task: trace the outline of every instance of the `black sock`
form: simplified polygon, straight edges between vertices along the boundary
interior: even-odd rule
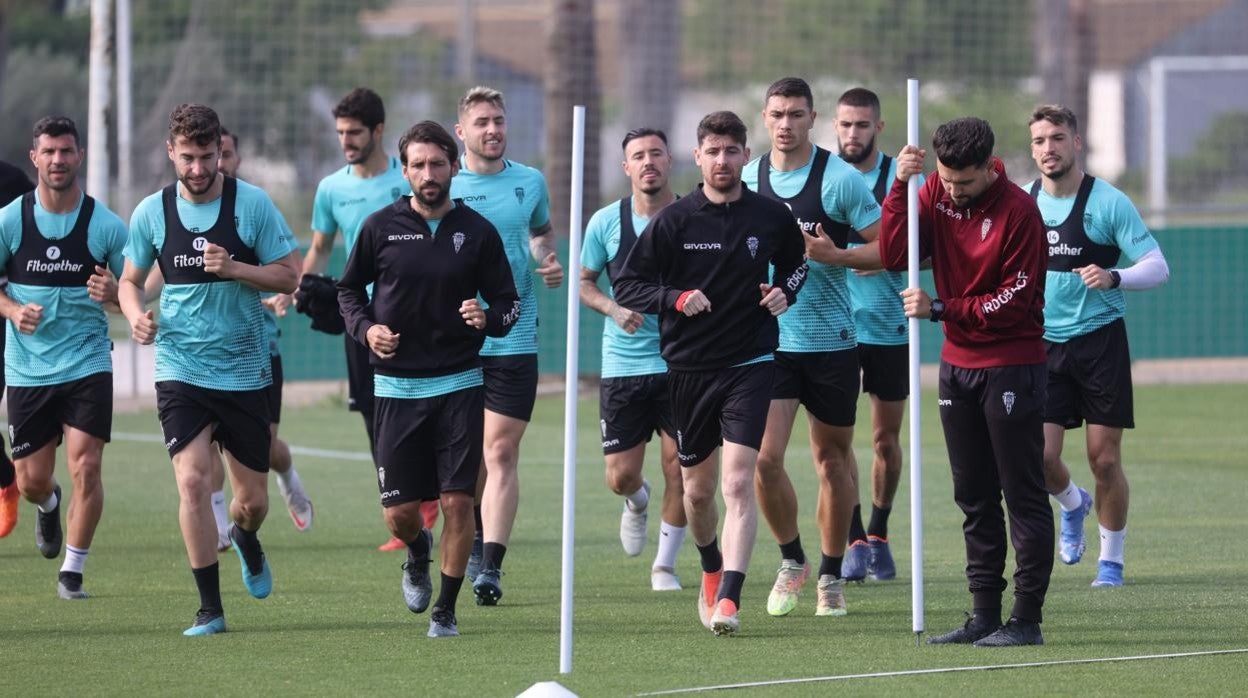
[[[219,583],[219,563],[214,563],[204,568],[193,568],[192,571],[201,600],[200,611],[222,612],[222,604]]]
[[[15,482],[15,469],[11,461],[8,456],[0,452],[0,488],[8,487]],[[3,450],[3,442],[0,440],[0,450]]]
[[[861,505],[855,505],[851,514],[850,527],[848,541],[851,544],[858,541],[866,541],[867,534],[863,527],[861,513]]]
[[[483,535],[483,525],[480,505],[475,505],[473,509],[475,528],[475,536],[477,539],[481,539]]]
[[[730,599],[739,609],[741,593],[746,573],[733,570],[726,570],[723,575],[718,592],[718,599]]]
[[[501,570],[503,560],[507,551],[506,545],[500,543],[486,542],[483,547],[483,556],[482,569],[490,569]]]
[[[843,556],[832,557],[825,554],[821,554],[821,559],[819,571],[819,576],[830,575],[837,578],[841,578],[841,571]]]
[[[706,573],[712,573],[720,571],[723,566],[722,554],[719,549],[717,537],[705,546],[695,544],[700,556],[702,569]]]
[[[781,554],[783,559],[792,560],[799,564],[805,564],[806,558],[800,540],[800,534],[791,541],[780,545]]]
[[[869,535],[880,539],[887,540],[887,535],[888,519],[891,512],[891,507],[880,507],[873,505],[868,530]]]
[[[262,572],[264,555],[256,531],[247,531],[236,523],[232,528],[233,532],[231,536],[238,545],[250,573],[254,575]]]
[[[456,602],[465,577],[451,577],[444,573],[441,573],[441,583],[438,598],[434,605],[436,607],[448,611],[453,614],[455,613]]]
[[[428,560],[430,556],[430,539],[424,535],[423,528],[415,537],[414,539],[406,543],[408,548],[410,557],[415,560]]]

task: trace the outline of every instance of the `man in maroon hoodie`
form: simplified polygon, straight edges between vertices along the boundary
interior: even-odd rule
[[[942,350],[938,403],[953,476],[955,500],[963,512],[969,586],[975,611],[962,627],[929,639],[932,644],[972,643],[978,646],[1042,645],[1042,608],[1053,564],[1054,526],[1043,478],[1043,411],[1047,380],[1042,336],[1045,271],[1045,230],[1035,202],[1007,178],[1002,162],[993,156],[994,134],[986,121],[964,117],[939,126],[933,137],[938,176],[929,176],[919,195],[920,256],[930,257],[938,299],[918,287],[902,291],[906,315],[943,323],[946,340]],[[883,205],[879,250],[886,269],[907,269],[907,179],[922,173],[925,151],[909,145],[897,155],[896,179]],[[1001,625],[1002,594],[1005,590],[1006,530],[1000,499],[1004,493],[1016,561],[1014,604],[1007,624]]]

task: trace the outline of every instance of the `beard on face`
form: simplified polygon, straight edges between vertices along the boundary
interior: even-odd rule
[[[1074,165],[1073,162],[1066,160],[1061,160],[1059,163],[1059,168],[1045,175],[1049,180],[1058,180],[1063,178],[1070,172]]]
[[[430,209],[436,209],[446,202],[449,195],[449,188],[438,182],[425,182],[413,192],[421,206]],[[437,191],[432,195],[426,195],[425,190],[429,185],[437,186]]]
[[[850,164],[857,164],[863,162],[868,156],[874,152],[874,134],[857,154],[851,154],[847,152],[843,144],[838,140],[838,146],[841,159]]]
[[[179,180],[188,192],[195,195],[201,195],[207,192],[212,186],[216,179],[217,171],[213,171],[210,175],[206,177],[205,182],[200,188],[192,185],[189,174],[180,176]]]
[[[41,177],[43,184],[53,191],[64,191],[73,187],[76,180],[76,174],[69,169],[57,171],[49,171],[46,176]],[[54,175],[64,175],[64,179],[58,183],[53,181]]]
[[[348,164],[359,164],[367,161],[376,146],[374,139],[370,136],[369,140],[358,149],[354,156],[347,155]]]

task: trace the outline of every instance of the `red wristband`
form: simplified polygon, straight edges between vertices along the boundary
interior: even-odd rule
[[[683,309],[688,297],[694,293],[696,289],[694,290],[688,290],[679,295],[675,303],[675,308],[677,312],[683,312]]]

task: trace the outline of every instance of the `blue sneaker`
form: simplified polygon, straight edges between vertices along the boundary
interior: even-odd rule
[[[483,558],[483,537],[479,530],[474,536],[469,558],[467,564],[465,575],[466,579],[471,583],[475,581],[481,569]]]
[[[249,568],[236,535],[237,525],[232,525],[230,531],[230,536],[233,543],[233,547],[240,561],[242,579],[245,587],[251,596],[257,599],[263,599],[270,595],[272,587],[272,579],[270,569],[263,551],[259,551],[261,562],[261,567],[259,571],[254,573]]]
[[[208,611],[200,610],[197,614],[195,622],[192,626],[184,631],[182,635],[190,637],[211,635],[226,632],[226,626],[223,615],[218,611]]]
[[[869,556],[867,567],[868,578],[875,581],[893,580],[896,576],[896,568],[887,539],[874,536],[868,536]]]
[[[1095,588],[1100,587],[1118,587],[1123,586],[1124,582],[1123,575],[1123,564],[1105,560],[1099,560],[1098,574],[1095,580],[1090,585]]]
[[[857,540],[852,542],[846,550],[842,563],[841,578],[847,581],[861,582],[867,577],[867,568],[870,557],[870,547],[866,540]]]
[[[488,568],[482,568],[473,585],[473,590],[477,605],[484,606],[496,606],[503,594],[500,580],[501,570]]]
[[[1064,564],[1071,565],[1078,563],[1081,559],[1086,549],[1086,542],[1083,523],[1085,518],[1092,508],[1093,500],[1090,494],[1082,488],[1078,488],[1081,499],[1081,505],[1073,511],[1062,511],[1061,516],[1060,543],[1060,558]]]

